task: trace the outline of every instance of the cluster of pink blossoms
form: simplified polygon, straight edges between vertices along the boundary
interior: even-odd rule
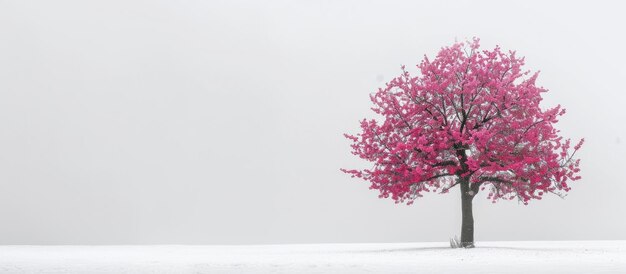
[[[540,109],[541,95],[548,90],[536,85],[537,74],[521,70],[525,60],[516,56],[514,52],[503,53],[499,47],[492,50],[479,50],[479,39],[466,43],[457,43],[449,47],[442,48],[434,60],[426,58],[418,65],[419,75],[413,76],[402,66],[403,73],[371,96],[374,111],[383,118],[381,123],[376,120],[363,120],[361,124],[362,132],[356,135],[345,135],[352,143],[353,154],[374,164],[372,168],[361,170],[341,170],[355,177],[363,178],[371,183],[371,188],[379,190],[381,198],[391,197],[398,203],[404,202],[411,203],[425,192],[445,193],[459,182],[466,181],[477,191],[488,189],[491,200],[519,198],[525,204],[532,199],[540,199],[545,192],[561,195],[570,190],[569,182],[579,179],[579,160],[573,157],[583,143],[582,139],[572,147],[569,139],[564,140],[554,126],[566,111],[559,106],[544,110]]]

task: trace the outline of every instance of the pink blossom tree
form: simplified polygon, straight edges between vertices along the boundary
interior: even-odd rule
[[[433,61],[426,56],[418,66],[418,76],[412,76],[403,65],[401,74],[369,97],[374,104],[373,110],[381,119],[361,120],[362,132],[355,135],[345,135],[352,143],[352,153],[372,163],[372,168],[360,170],[341,169],[346,173],[370,182],[370,188],[378,190],[381,198],[391,198],[397,203],[411,203],[425,192],[446,193],[456,185],[460,185],[462,206],[461,246],[474,247],[472,201],[478,191],[488,191],[488,198],[495,202],[500,199],[516,199],[525,204],[534,199],[541,199],[544,194],[551,193],[561,196],[570,189],[569,183],[579,179],[579,160],[574,157],[584,139],[572,147],[569,139],[563,139],[554,126],[566,111],[560,106],[544,109],[539,106],[546,89],[536,85],[537,73],[523,70],[524,58],[517,57],[514,51],[504,52],[498,47],[492,50],[479,50],[479,38],[442,48]]]

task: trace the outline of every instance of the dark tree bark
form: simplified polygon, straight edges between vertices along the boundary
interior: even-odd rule
[[[480,184],[476,183],[470,184],[470,176],[464,175],[469,169],[467,162],[467,155],[465,149],[468,149],[460,144],[455,144],[454,147],[457,151],[457,155],[460,161],[461,170],[457,172],[460,187],[461,191],[462,209],[461,241],[461,246],[468,248],[474,247],[474,223],[472,205],[472,201],[479,189]]]
[[[461,244],[463,247],[470,248],[474,247],[474,223],[472,207],[472,201],[476,193],[473,188],[470,184],[468,180],[462,180],[460,183],[462,206],[462,215],[461,238]]]

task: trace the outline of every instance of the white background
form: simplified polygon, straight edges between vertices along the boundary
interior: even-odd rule
[[[339,172],[339,168],[368,166],[349,153],[349,142],[342,137],[343,132],[357,132],[359,119],[372,116],[368,95],[400,72],[401,63],[412,69],[425,55],[433,56],[441,46],[478,36],[486,49],[498,44],[527,58],[527,69],[542,71],[538,83],[551,90],[545,96],[544,107],[562,104],[569,112],[558,125],[565,137],[587,138],[581,154],[583,179],[576,182],[565,201],[555,196],[523,206],[514,201],[491,204],[482,193],[475,201],[476,240],[553,240],[626,239],[625,203],[625,93],[626,73],[624,5],[619,1],[507,1],[428,1],[248,1],[0,1],[0,244],[231,244],[357,242],[444,241],[460,231],[460,203],[457,189],[446,195],[428,195],[411,206],[396,205],[390,200],[380,200],[367,184]]]

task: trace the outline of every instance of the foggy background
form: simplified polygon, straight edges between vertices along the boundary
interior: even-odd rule
[[[483,193],[475,199],[476,241],[499,240],[584,240],[625,239],[626,184],[622,173],[626,167],[624,89],[626,73],[624,4],[617,1],[572,2],[520,1],[516,4],[488,1],[250,1],[0,1],[0,244],[264,244],[353,242],[445,241],[460,233],[460,198],[457,187],[446,195],[429,194],[410,207],[377,198],[378,193],[368,189],[369,184],[341,173],[338,169],[369,166],[349,153],[349,143],[341,134],[358,131],[358,120],[373,116],[368,95],[399,74],[402,63],[412,71],[425,54],[432,57],[440,47],[477,36],[485,49],[500,44],[504,50],[514,49],[527,60],[527,69],[542,71],[538,83],[547,88],[543,107],[561,104],[569,111],[558,125],[565,137],[587,139],[580,154],[583,179],[572,184],[572,190],[565,200],[553,195],[525,206],[514,201],[489,202]]]

